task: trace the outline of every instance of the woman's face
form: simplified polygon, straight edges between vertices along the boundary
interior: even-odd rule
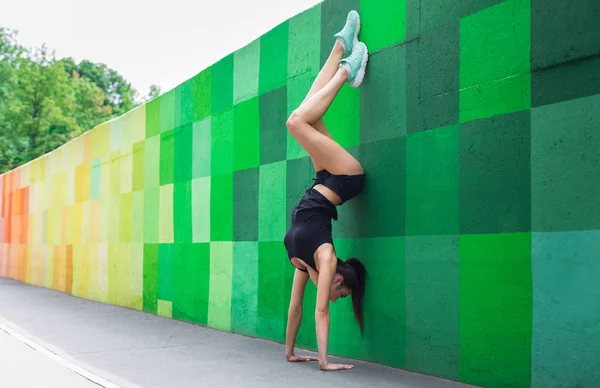
[[[333,280],[330,293],[330,300],[335,303],[337,299],[346,297],[351,295],[351,291],[348,287],[342,286],[343,281],[343,277],[337,273]]]

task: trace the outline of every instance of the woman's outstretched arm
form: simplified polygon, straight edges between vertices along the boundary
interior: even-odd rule
[[[292,291],[288,313],[288,318],[286,332],[286,357],[289,362],[306,361],[316,361],[317,357],[295,356],[294,351],[295,343],[302,318],[302,307],[305,288],[309,278],[308,274],[297,269],[296,268],[294,276]]]

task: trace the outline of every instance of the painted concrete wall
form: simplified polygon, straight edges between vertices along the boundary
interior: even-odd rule
[[[339,256],[359,255],[371,272],[366,297],[366,330],[362,340],[353,321],[349,299],[333,305],[330,352],[490,387],[597,387],[600,380],[600,171],[600,3],[595,0],[485,0],[330,0],[289,20],[169,92],[117,120],[101,125],[57,150],[1,177],[0,275],[80,296],[222,329],[283,342],[293,269],[282,244],[292,209],[313,178],[310,160],[285,130],[286,116],[299,104],[324,61],[349,9],[359,9],[364,23],[361,37],[373,52],[364,86],[359,91],[345,87],[324,120],[337,140],[361,160],[369,177],[364,193],[340,209],[340,221],[333,226]],[[309,285],[299,345],[316,349],[314,318],[315,288]]]

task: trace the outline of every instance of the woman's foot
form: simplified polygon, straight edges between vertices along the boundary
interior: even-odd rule
[[[364,78],[366,68],[368,60],[368,50],[366,45],[362,42],[358,42],[354,47],[353,51],[349,57],[341,60],[340,64],[340,68],[345,68],[348,74],[347,82],[349,83],[351,87],[356,88],[360,86]]]
[[[358,43],[358,37],[360,29],[360,18],[358,12],[353,10],[349,12],[347,18],[346,23],[342,30],[333,36],[336,38],[336,42],[340,44],[344,49],[344,53],[343,58],[347,57],[352,54],[353,49]]]

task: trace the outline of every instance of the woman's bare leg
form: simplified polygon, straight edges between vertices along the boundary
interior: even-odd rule
[[[359,162],[342,147],[331,138],[320,132],[313,126],[323,119],[322,118],[332,103],[337,94],[348,78],[347,70],[339,67],[330,81],[317,92],[309,98],[298,108],[293,112],[287,122],[288,129],[292,135],[310,155],[317,170],[324,168],[333,174],[346,174],[351,175],[364,173]]]

